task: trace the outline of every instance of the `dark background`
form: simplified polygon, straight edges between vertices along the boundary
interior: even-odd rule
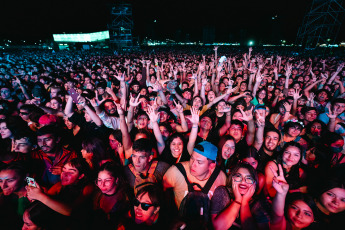
[[[309,10],[312,0],[224,0],[203,2],[192,0],[134,0],[126,2],[133,3],[133,12],[134,26],[133,35],[141,40],[146,37],[160,40],[168,38],[178,41],[203,41],[203,28],[215,28],[215,41],[224,42],[232,42],[251,39],[258,43],[270,42],[282,39],[290,43],[294,43],[298,28],[301,24],[305,13]],[[0,38],[11,39],[15,41],[24,40],[28,42],[51,39],[53,33],[64,33],[93,32],[107,30],[107,24],[111,22],[110,9],[115,0],[98,0],[84,1],[80,0],[58,1],[44,0],[21,1],[7,0],[0,6]],[[342,28],[337,40],[342,42],[345,37],[345,32]]]

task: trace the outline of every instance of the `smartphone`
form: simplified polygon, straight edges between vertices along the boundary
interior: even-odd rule
[[[73,101],[73,102],[77,104],[78,103],[78,99],[77,99],[79,95],[74,88],[70,88],[68,91],[69,95],[72,97]]]
[[[28,186],[37,187],[36,183],[34,178],[30,177],[26,177],[26,179]]]

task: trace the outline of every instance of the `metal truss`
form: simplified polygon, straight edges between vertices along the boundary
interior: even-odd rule
[[[309,12],[305,15],[302,26],[299,28],[295,43],[296,45],[300,45],[307,49],[313,49],[323,44],[327,46],[330,44],[335,44],[337,36],[341,27],[344,17],[345,10],[343,6],[343,0],[313,0],[311,8]]]

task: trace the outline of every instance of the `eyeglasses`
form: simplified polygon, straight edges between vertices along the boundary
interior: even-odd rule
[[[25,115],[29,115],[29,113],[27,112],[19,112],[19,114]]]
[[[247,176],[243,178],[241,175],[242,174],[236,174],[231,177],[233,178],[235,182],[242,182],[243,180],[244,179],[247,184],[254,184],[255,182],[253,178],[249,176]]]
[[[97,186],[101,186],[103,183],[103,185],[108,187],[109,186],[110,186],[112,181],[114,180],[112,179],[108,179],[104,180],[98,179],[95,181],[95,183]]]
[[[155,206],[154,204],[142,203],[137,199],[135,199],[133,204],[135,207],[139,207],[137,206],[141,205],[141,208],[145,211],[147,211],[150,207]]]

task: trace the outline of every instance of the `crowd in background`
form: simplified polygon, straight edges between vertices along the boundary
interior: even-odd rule
[[[345,151],[344,147],[345,125],[345,61],[338,57],[303,56],[296,53],[250,49],[226,49],[222,47],[207,47],[200,50],[169,48],[122,54],[116,54],[87,51],[19,51],[0,54],[0,210],[1,229],[244,229],[342,229],[342,220],[345,216]],[[196,201],[203,201],[201,210]]]

